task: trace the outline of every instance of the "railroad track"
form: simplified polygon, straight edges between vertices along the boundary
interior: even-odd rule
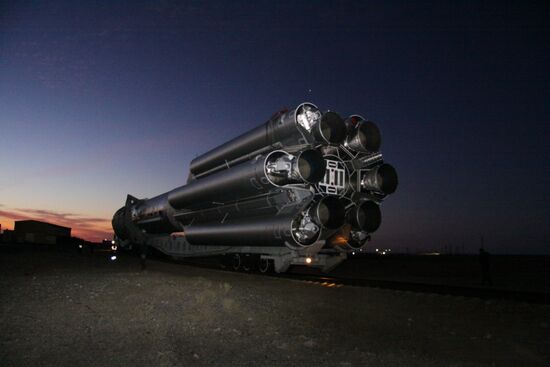
[[[331,277],[323,276],[295,274],[277,274],[276,277],[282,278],[297,279],[326,285],[335,284],[336,286],[341,285],[365,287],[425,293],[466,297],[471,297],[483,299],[498,299],[540,304],[550,304],[550,293],[511,290],[496,288],[459,286],[428,283],[422,283],[398,281],[358,278]]]
[[[475,287],[413,282],[359,278],[337,277],[323,275],[288,273],[281,274],[269,273],[262,274],[263,275],[282,279],[299,280],[329,288],[340,288],[344,286],[349,286],[364,287],[405,291],[455,296],[460,297],[469,297],[490,300],[505,300],[541,304],[550,304],[550,293],[512,290],[498,288],[484,287]],[[202,262],[188,259],[184,261],[185,264],[200,267],[220,270],[220,264],[212,262]],[[235,272],[228,267],[221,270]],[[261,273],[252,271],[253,275]]]

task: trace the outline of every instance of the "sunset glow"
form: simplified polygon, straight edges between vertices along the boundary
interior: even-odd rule
[[[0,207],[0,222],[2,230],[9,229],[13,230],[14,221],[25,220],[34,220],[43,221],[54,224],[72,228],[71,235],[91,241],[98,242],[103,239],[112,237],[112,231],[110,219],[99,218],[86,216],[73,213],[59,213],[47,210],[29,209],[15,209]]]
[[[424,252],[459,246],[477,253],[481,235],[488,250],[505,253],[547,253],[550,238],[547,158],[548,154],[549,86],[547,38],[547,12],[521,2],[506,3],[492,13],[476,2],[450,5],[443,1],[421,6],[394,6],[385,2],[284,2],[251,2],[149,3],[56,1],[52,2],[8,2],[0,10],[0,221],[3,229],[13,228],[13,220],[31,218],[73,227],[73,234],[92,241],[113,235],[109,222],[128,194],[146,199],[185,184],[191,159],[265,122],[275,112],[307,101],[345,116],[357,114],[376,122],[381,131],[383,156],[399,172],[399,190],[382,207],[382,224],[370,246]],[[528,178],[529,183],[519,183],[517,178]]]

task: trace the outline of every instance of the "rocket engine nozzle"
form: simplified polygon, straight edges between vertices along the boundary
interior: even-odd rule
[[[296,172],[302,180],[308,183],[316,183],[322,180],[324,177],[326,169],[326,164],[322,154],[318,151],[313,149],[309,149],[301,152],[297,155],[296,160],[297,161],[296,168]]]
[[[346,126],[343,119],[340,116],[340,115],[334,112],[329,111],[323,114],[319,122],[314,126],[312,131],[313,135],[317,141],[324,142],[331,144],[338,144],[343,142],[346,137]]]
[[[294,154],[289,154],[282,151],[276,151],[266,158],[266,173],[269,178],[274,184],[281,185],[292,183],[316,183],[323,179],[326,169],[326,164],[322,154],[318,151],[314,149],[307,149]]]
[[[321,226],[328,229],[335,229],[343,225],[345,221],[345,207],[343,203],[336,197],[331,196],[327,196],[322,199],[313,206],[311,207],[310,211],[312,215]]]
[[[398,178],[397,173],[394,167],[386,163],[381,165],[367,171],[361,178],[360,185],[362,190],[367,191],[375,191],[383,193],[384,195],[388,195],[394,193],[398,185]]]
[[[381,212],[378,204],[377,204],[372,201],[365,201],[360,204],[352,208],[348,213],[348,219],[353,229],[363,231],[370,233],[376,231],[379,227],[381,223]]]
[[[307,246],[312,245],[318,239],[321,234],[321,227],[329,230],[336,229],[343,225],[345,221],[345,207],[339,198],[327,196],[314,203],[299,216],[295,220],[295,224],[293,228],[293,235],[297,242],[302,246]]]
[[[369,153],[373,153],[380,150],[381,142],[381,133],[376,123],[369,121],[358,115],[350,115],[345,121],[348,135],[345,142],[345,145],[356,152]]]

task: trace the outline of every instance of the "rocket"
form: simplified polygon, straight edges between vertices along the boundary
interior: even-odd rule
[[[312,103],[302,103],[294,109],[281,111],[262,124],[191,160],[187,183],[150,199],[139,199],[128,194],[125,205],[115,213],[112,221],[116,242],[120,247],[151,246],[168,255],[177,258],[225,255],[235,269],[256,267],[261,271],[285,272],[291,265],[318,267],[326,272],[345,260],[348,253],[363,249],[381,224],[380,203],[396,190],[398,183],[397,171],[383,160],[381,151],[381,134],[377,124],[356,114],[344,119],[334,111],[323,112]]]

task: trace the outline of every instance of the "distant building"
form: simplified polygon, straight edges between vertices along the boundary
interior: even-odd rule
[[[22,242],[42,244],[56,244],[65,242],[69,240],[71,236],[71,228],[34,220],[23,220],[19,221],[15,221],[14,230],[16,242]]]
[[[14,231],[12,230],[5,229],[2,234],[1,237],[1,242],[4,243],[12,243],[16,242],[14,234]]]

